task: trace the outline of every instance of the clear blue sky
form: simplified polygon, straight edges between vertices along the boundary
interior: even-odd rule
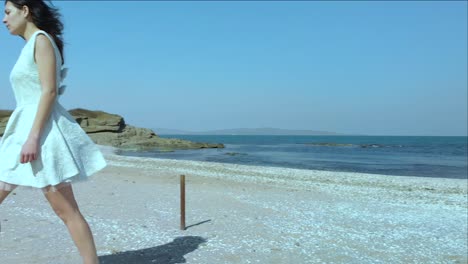
[[[70,70],[66,81],[67,91],[60,100],[67,109],[78,107],[120,114],[131,125],[152,128],[160,127],[196,131],[216,129],[266,127],[319,130],[343,133],[378,135],[467,135],[467,2],[407,2],[403,1],[309,2],[249,1],[199,2],[55,1],[64,16],[66,49],[66,63]],[[9,34],[4,26],[0,28],[0,109],[14,109],[15,103],[9,80],[9,74],[25,41]]]

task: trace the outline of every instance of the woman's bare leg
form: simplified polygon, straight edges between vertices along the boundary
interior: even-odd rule
[[[68,186],[63,187],[54,192],[50,191],[44,194],[55,212],[66,225],[72,238],[80,253],[85,264],[95,264],[99,263],[96,251],[94,240],[88,224],[80,212],[73,193],[72,186],[68,184]]]
[[[11,191],[0,190],[0,204],[2,204],[2,203],[11,192]]]
[[[16,185],[10,185],[0,181],[0,186],[1,188],[8,187],[7,189],[9,189],[8,191],[3,189],[0,189],[0,204],[2,204],[2,203],[6,198],[16,187]],[[1,228],[1,222],[0,223],[0,233],[2,229]],[[1,219],[0,220],[1,221]]]
[[[2,204],[2,203],[11,192],[15,189],[16,189],[17,185],[11,184],[1,181],[0,182],[0,204]]]

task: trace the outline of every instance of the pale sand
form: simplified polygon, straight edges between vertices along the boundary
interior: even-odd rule
[[[94,234],[101,263],[333,263],[467,263],[467,180],[356,174],[214,163],[114,156],[112,148],[101,146],[109,163],[107,168],[91,177],[90,181],[73,185],[77,201]],[[64,225],[54,213],[40,191],[19,188],[0,205],[0,218],[2,229],[0,235],[0,264],[18,263],[80,263],[79,255]],[[179,174],[186,174],[186,231],[180,230]]]

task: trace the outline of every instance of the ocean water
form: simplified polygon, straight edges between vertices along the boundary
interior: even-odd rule
[[[143,152],[127,151],[118,151],[120,155],[203,161],[208,161],[226,163],[294,168],[318,170],[370,173],[390,175],[453,178],[468,179],[468,137],[399,136],[300,136],[236,135],[159,135],[164,138],[178,138],[198,142],[223,143],[225,148],[219,149],[177,150],[173,152],[164,152],[157,149]]]

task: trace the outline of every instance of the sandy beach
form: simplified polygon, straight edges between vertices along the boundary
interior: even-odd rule
[[[467,213],[467,180],[394,176],[320,171],[175,160],[115,156],[111,147],[101,146],[109,166],[91,177],[89,181],[73,185],[76,199],[93,232],[100,260],[102,264],[147,263],[467,263],[468,218]],[[61,263],[82,263],[65,226],[52,210],[40,190],[31,190],[19,187],[0,206],[0,264]],[[179,177],[186,174],[186,230],[180,230]]]

